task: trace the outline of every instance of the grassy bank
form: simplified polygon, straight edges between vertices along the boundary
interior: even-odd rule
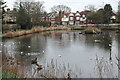
[[[20,30],[12,32],[11,31],[6,33],[3,33],[2,37],[5,38],[10,38],[17,37],[30,34],[42,32],[50,31],[63,30],[70,30],[70,28],[64,27],[43,27],[45,28],[41,27],[35,27],[30,30]]]
[[[10,38],[19,37],[25,35],[36,33],[43,32],[52,31],[65,30],[84,30],[88,27],[86,26],[75,26],[61,27],[42,27],[39,26],[35,27],[31,28],[33,29],[28,30],[24,30],[10,31],[2,34],[3,39],[4,38]],[[109,27],[105,26],[107,27],[96,27],[94,28],[98,28],[102,30],[120,30],[119,26],[107,26]]]
[[[103,30],[120,30],[120,26],[106,26],[104,27],[99,27]]]

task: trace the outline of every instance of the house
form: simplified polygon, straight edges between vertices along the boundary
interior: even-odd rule
[[[78,11],[74,13],[70,12],[72,13],[64,13],[64,11],[62,12],[60,11],[59,13],[53,12],[48,14],[48,16],[44,17],[44,21],[48,21],[51,22],[51,25],[57,24],[58,25],[66,25],[64,26],[69,25],[78,25],[86,23],[86,14],[84,12],[80,12]]]
[[[86,14],[83,12],[76,11],[78,12],[74,13],[71,13],[63,14],[62,20],[62,24],[65,25],[74,25],[78,26],[78,25],[86,23]]]
[[[111,23],[116,23],[117,18],[117,14],[113,13],[112,14],[111,19]]]
[[[16,22],[16,14],[17,14],[15,10],[6,9],[8,10],[4,13],[6,14],[3,14],[4,18],[3,17],[3,21],[8,22]]]
[[[62,20],[62,24],[64,25],[68,25],[69,23],[69,14],[71,13],[66,13],[64,14],[63,15],[63,16],[61,20]]]
[[[52,25],[56,23],[56,17],[59,15],[55,12],[50,12],[52,13],[48,13],[48,14],[45,18],[44,16],[44,21],[50,22],[51,24]]]

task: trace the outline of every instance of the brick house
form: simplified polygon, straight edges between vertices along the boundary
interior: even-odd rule
[[[69,13],[63,14],[62,20],[62,24],[65,25],[74,25],[78,26],[78,25],[86,23],[86,14],[83,12],[76,11],[78,12],[74,13]]]
[[[52,13],[48,13],[48,14],[45,18],[44,16],[44,21],[50,22],[52,24],[50,25],[56,24],[56,19],[58,15],[56,12],[50,12]]]
[[[44,17],[44,21],[48,21],[51,22],[51,25],[57,24],[58,25],[78,25],[86,23],[86,14],[83,12],[78,12],[78,11],[75,13],[71,13],[73,12],[69,13],[60,12],[58,13],[49,13],[48,16]]]
[[[4,15],[3,13],[4,18],[2,19],[6,22],[16,22],[16,13],[17,15],[16,11],[8,9],[7,10],[5,13]]]
[[[117,19],[117,15],[118,14],[112,13],[111,19],[111,23],[116,23]]]

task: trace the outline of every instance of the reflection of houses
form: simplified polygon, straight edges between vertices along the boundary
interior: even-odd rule
[[[16,11],[8,9],[7,10],[4,15],[4,19],[2,19],[6,22],[16,22]]]
[[[83,12],[78,12],[78,11],[75,13],[69,13],[59,12],[59,14],[57,13],[49,13],[47,17],[44,18],[45,21],[47,21],[51,22],[51,25],[55,24],[62,25],[78,25],[86,23],[86,14]]]

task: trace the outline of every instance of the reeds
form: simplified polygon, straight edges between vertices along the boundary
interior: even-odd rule
[[[69,28],[65,27],[34,27],[30,30],[23,30],[12,32],[8,32],[3,34],[2,37],[9,38],[17,37],[30,34],[42,32],[50,31],[63,30],[69,30]]]
[[[36,74],[35,72],[33,76],[39,78],[55,78],[53,79],[58,78],[63,78],[67,80],[68,80],[72,78],[76,78],[76,73],[73,73],[73,72],[70,67],[68,63],[68,65],[62,64],[58,64],[57,60],[56,62],[52,60],[51,61],[49,64],[48,62],[46,66],[44,66],[44,68],[42,70],[38,71],[36,71]]]
[[[105,60],[105,58],[104,57],[98,58],[98,56],[96,56],[96,71],[98,72],[99,76],[99,78],[117,78],[118,76],[118,74],[113,72],[115,67],[112,67],[117,65],[112,61],[109,61]]]

